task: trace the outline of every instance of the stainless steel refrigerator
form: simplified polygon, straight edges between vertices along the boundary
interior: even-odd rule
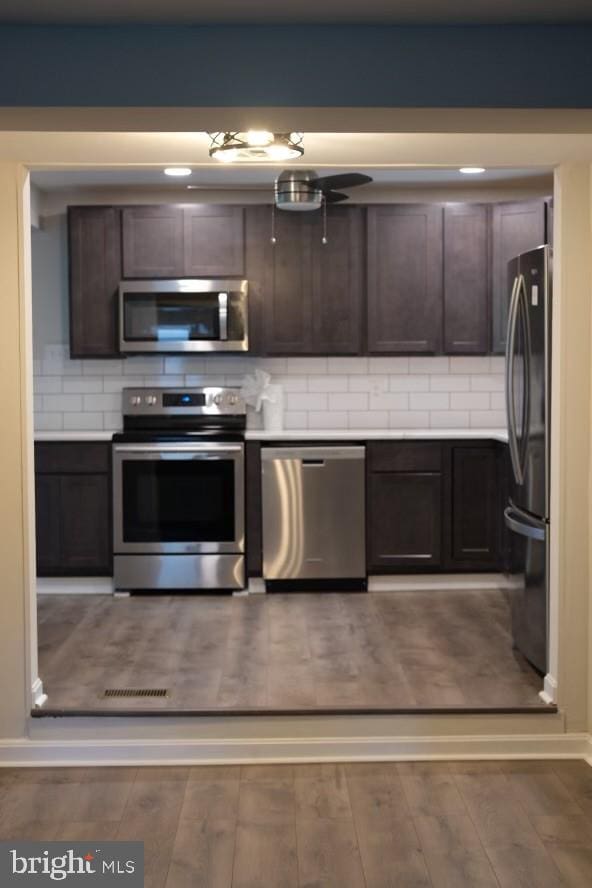
[[[549,513],[551,353],[551,252],[549,246],[543,246],[514,258],[508,265],[508,291],[510,296],[506,353],[506,406],[510,455],[512,470],[509,500],[505,513],[505,522],[510,532],[512,573],[517,581],[511,591],[512,609],[512,629],[515,647],[542,673],[547,671],[548,639]]]

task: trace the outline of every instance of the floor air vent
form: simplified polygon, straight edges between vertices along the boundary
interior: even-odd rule
[[[105,698],[163,698],[168,696],[168,689],[139,688],[122,688],[120,689],[105,689],[103,696]]]

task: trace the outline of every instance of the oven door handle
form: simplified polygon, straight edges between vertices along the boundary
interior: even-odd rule
[[[185,453],[203,455],[220,455],[228,453],[241,453],[243,450],[243,444],[213,444],[203,445],[192,443],[184,444],[126,444],[114,445],[114,451],[117,453],[151,453],[155,454],[164,453]]]

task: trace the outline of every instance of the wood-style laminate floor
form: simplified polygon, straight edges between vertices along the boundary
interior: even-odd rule
[[[145,888],[515,888],[588,888],[592,883],[592,769],[583,761],[390,763],[278,766],[0,770],[0,840],[79,841],[137,840],[145,842]]]
[[[541,679],[512,648],[508,601],[502,591],[436,592],[285,594],[243,596],[141,596],[118,599],[107,596],[48,595],[39,597],[39,672],[49,699],[43,710],[220,711],[235,713],[247,710],[284,711],[351,711],[450,708],[503,708],[540,707]],[[104,699],[105,688],[148,688],[169,690],[167,698],[129,699]]]

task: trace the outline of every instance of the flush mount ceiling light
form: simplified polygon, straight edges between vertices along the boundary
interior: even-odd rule
[[[169,167],[164,169],[164,174],[171,177],[185,177],[191,175],[191,168],[185,167]]]
[[[485,168],[476,166],[466,166],[468,167],[463,167],[459,169],[460,173],[468,175],[474,175],[481,174],[485,172]]]
[[[208,133],[211,141],[209,152],[209,156],[226,163],[235,162],[281,162],[299,157],[305,152],[302,144],[303,134],[294,132],[288,133],[273,133],[266,131],[248,131],[246,132],[226,132]]]

